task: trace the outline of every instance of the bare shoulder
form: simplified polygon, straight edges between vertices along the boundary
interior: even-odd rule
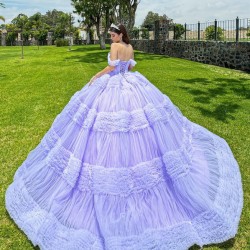
[[[113,42],[112,44],[111,42],[111,49],[114,48],[118,48],[119,47],[119,43],[117,43]]]

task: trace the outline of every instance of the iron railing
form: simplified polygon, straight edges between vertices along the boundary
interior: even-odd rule
[[[231,20],[217,21],[217,20],[210,22],[201,23],[199,22],[195,24],[183,24],[183,33],[180,38],[182,40],[203,40],[226,41],[233,41],[237,42],[250,41],[250,18],[239,19],[238,16],[235,20]],[[175,35],[175,28],[169,31],[169,39],[174,39]]]

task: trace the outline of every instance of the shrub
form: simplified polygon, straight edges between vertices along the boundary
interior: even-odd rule
[[[149,39],[149,30],[147,28],[143,28],[139,31],[141,31],[141,35],[142,39]]]
[[[55,43],[57,47],[68,46],[69,46],[69,40],[61,38],[57,38],[59,39],[56,39]]]
[[[205,30],[205,36],[207,40],[215,40],[215,26],[213,25],[208,26]],[[217,40],[223,40],[223,32],[222,28],[218,27],[217,28]]]
[[[185,31],[185,29],[183,25],[181,24],[175,24],[174,27],[174,39],[177,40],[181,38]]]

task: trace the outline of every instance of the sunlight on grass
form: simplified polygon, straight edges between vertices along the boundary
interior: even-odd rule
[[[56,116],[68,102],[71,96],[85,85],[93,75],[107,65],[107,57],[108,49],[100,51],[96,45],[91,46],[74,46],[70,52],[67,47],[43,47],[39,50],[34,46],[24,48],[24,59],[20,59],[20,47],[0,47],[0,106],[1,110],[0,129],[1,164],[0,191],[1,204],[0,209],[0,249],[22,249],[26,250],[34,249],[23,233],[17,227],[7,214],[4,204],[4,196],[7,186],[11,183],[16,170],[26,158],[28,153],[37,145],[51,125]],[[242,176],[244,195],[244,207],[238,233],[235,238],[223,243],[204,247],[204,249],[250,249],[250,228],[249,224],[250,208],[250,169],[248,165],[250,161],[249,157],[250,145],[249,141],[250,77],[247,73],[175,58],[148,54],[136,51],[134,59],[138,62],[134,70],[142,73],[163,92],[170,97],[173,102],[183,113],[188,119],[205,127],[227,140],[239,164]],[[198,249],[195,245],[192,249]]]

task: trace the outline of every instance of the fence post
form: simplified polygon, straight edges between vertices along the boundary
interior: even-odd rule
[[[160,49],[159,48],[159,41],[160,25],[160,21],[158,20],[157,19],[154,23],[154,50],[153,50],[155,54],[159,54]]]
[[[239,19],[237,16],[236,21],[236,42],[240,41],[239,40]]]
[[[184,28],[185,26],[185,30],[184,33],[185,31],[184,36],[184,40],[186,40],[186,36],[187,28],[187,24],[185,22]]]
[[[200,21],[198,21],[198,40],[200,40]]]
[[[217,20],[215,18],[214,26],[215,32],[214,36],[215,34],[214,40],[217,41]]]

